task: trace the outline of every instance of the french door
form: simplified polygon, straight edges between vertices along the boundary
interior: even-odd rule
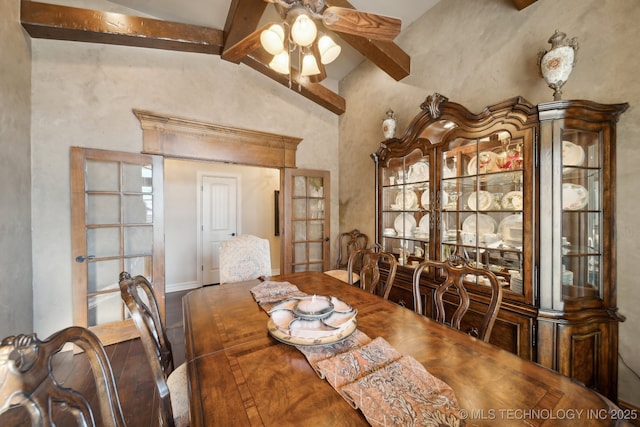
[[[283,274],[304,271],[325,271],[330,269],[330,176],[329,171],[285,168],[283,185],[284,199],[284,226],[280,233],[283,238],[282,258]]]
[[[96,333],[104,345],[122,341],[139,336],[120,297],[119,282],[119,272],[126,271],[133,275],[145,275],[153,285],[161,312],[164,318],[164,277],[163,158],[158,156],[72,147],[70,163],[71,173],[71,207],[73,315],[73,324],[88,327]]]

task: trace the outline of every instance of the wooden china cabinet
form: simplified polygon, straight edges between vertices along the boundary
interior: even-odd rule
[[[476,114],[438,94],[428,97],[401,137],[383,141],[372,157],[377,164],[376,242],[399,259],[400,265],[390,299],[411,309],[413,304],[411,286],[414,265],[425,258],[443,260],[453,255],[461,256],[473,264],[493,271],[504,285],[503,301],[491,338],[491,342],[526,359],[534,360],[597,389],[615,399],[617,376],[617,323],[622,320],[616,313],[613,220],[615,170],[615,123],[628,104],[604,105],[582,101],[561,101],[534,106],[519,96],[488,107]],[[476,291],[463,329],[468,330],[478,326],[489,298],[489,287],[477,280],[467,284]],[[429,317],[433,312],[432,294],[439,277],[423,275],[420,297]]]

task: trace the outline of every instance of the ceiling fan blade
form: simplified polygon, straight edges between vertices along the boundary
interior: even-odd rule
[[[401,27],[401,20],[396,18],[379,15],[360,11],[353,9],[332,6],[324,10],[323,17],[323,22],[326,27],[333,31],[351,34],[364,37],[375,40],[392,41],[400,33]]]

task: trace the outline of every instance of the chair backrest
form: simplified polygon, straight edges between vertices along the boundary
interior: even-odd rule
[[[367,290],[372,293],[379,293],[384,299],[388,299],[395,277],[398,263],[394,255],[390,253],[382,251],[379,247],[374,247],[370,248],[365,248],[354,251],[349,258],[348,271],[349,284],[353,284],[352,276],[355,260],[362,259],[363,264],[360,270],[360,288]],[[380,261],[386,261],[389,265],[389,272],[385,283],[383,289],[379,289],[381,281],[380,266]]]
[[[335,266],[336,269],[347,269],[349,260],[352,253],[359,249],[365,249],[368,245],[368,236],[362,233],[357,229],[351,230],[353,231],[341,233],[339,237],[338,253]],[[361,265],[361,260],[356,259],[356,263],[354,265],[354,271],[359,272]]]
[[[167,385],[167,378],[174,368],[172,349],[162,321],[154,291],[148,280],[143,276],[139,275],[133,278],[126,272],[121,272],[119,283],[122,297],[140,334],[141,341],[151,368],[160,398],[160,411],[159,416],[164,426],[174,426],[174,418],[169,389]]]
[[[502,289],[496,277],[491,271],[473,267],[460,258],[454,257],[444,262],[432,260],[426,260],[420,263],[414,271],[413,280],[414,311],[420,314],[424,314],[419,289],[420,278],[423,270],[433,268],[436,281],[443,279],[434,292],[433,296],[435,307],[435,320],[442,323],[447,324],[456,329],[460,330],[461,320],[467,312],[470,304],[469,291],[465,286],[465,280],[474,283],[478,280],[488,281],[491,296],[487,310],[483,318],[479,329],[468,332],[488,343],[502,300]],[[448,321],[445,308],[444,296],[450,289],[457,294],[458,306]]]
[[[261,277],[267,277],[271,275],[271,269],[270,246],[269,241],[252,235],[241,235],[223,242],[220,249],[220,283],[228,283],[237,282],[254,279]]]
[[[44,341],[39,340],[35,334],[12,336],[3,339],[0,348],[0,422],[4,425],[19,425],[6,419],[18,414],[22,417],[29,417],[31,425],[45,426],[62,425],[125,427],[125,423],[110,362],[100,341],[92,332],[85,328],[74,326],[56,332]],[[82,349],[86,358],[90,364],[95,390],[90,387],[85,390],[86,395],[58,384],[52,371],[52,360],[57,353],[61,351],[66,343],[73,343]],[[20,425],[30,422],[22,418]]]

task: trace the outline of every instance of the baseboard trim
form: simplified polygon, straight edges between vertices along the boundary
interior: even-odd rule
[[[184,283],[179,283],[169,284],[165,285],[165,292],[168,293],[184,291],[199,288],[200,284],[197,282],[182,282]]]

